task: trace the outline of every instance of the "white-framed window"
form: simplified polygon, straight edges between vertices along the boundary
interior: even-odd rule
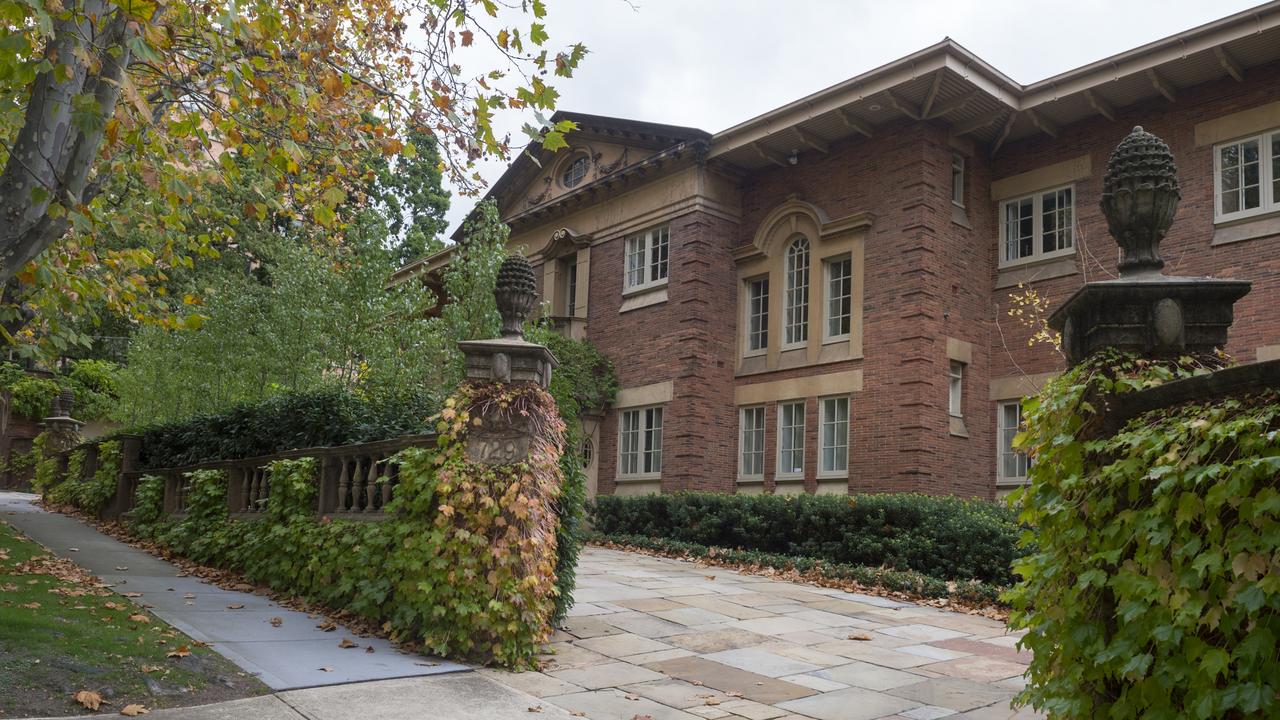
[[[820,457],[819,476],[846,475],[848,468],[849,396],[839,396],[819,399],[820,449]]]
[[[575,257],[567,261],[566,275],[566,283],[565,314],[571,317],[575,315],[577,304],[577,297],[578,283],[577,272],[578,266]]]
[[[851,296],[852,262],[850,257],[830,260],[825,263],[825,273],[827,285],[827,295],[826,340],[836,340],[847,339],[850,333],[851,313]]]
[[[963,155],[957,154],[953,154],[951,168],[951,199],[952,203],[960,207],[965,207],[965,159]]]
[[[565,168],[562,174],[561,179],[562,185],[566,188],[573,188],[582,182],[586,177],[590,163],[589,158],[585,155],[579,155],[571,161]]]
[[[998,458],[997,477],[1000,482],[1022,482],[1026,480],[1029,459],[1026,454],[1013,448],[1013,438],[1023,429],[1023,425],[1020,400],[999,402],[997,409],[998,419]]]
[[[1215,205],[1215,222],[1227,221],[1280,210],[1280,129],[1255,136],[1217,145],[1214,149]]]
[[[645,476],[655,476],[661,474],[663,410],[662,406],[625,410],[620,413],[619,446],[619,475],[624,477]]]
[[[778,458],[777,475],[785,477],[797,477],[804,475],[805,401],[797,401],[778,404]]]
[[[768,346],[769,284],[769,279],[765,277],[747,281],[747,301],[746,306],[747,318],[746,327],[747,331],[746,348],[748,353],[756,353],[766,350]]]
[[[625,246],[626,257],[625,290],[634,290],[664,284],[668,278],[669,229],[666,225],[627,238]]]
[[[739,461],[739,476],[743,478],[763,478],[764,472],[765,420],[765,408],[761,406],[740,408]]]
[[[784,276],[785,280],[784,311],[784,347],[805,344],[808,339],[809,297],[810,244],[807,238],[800,236],[792,241],[785,254]]]
[[[963,379],[965,363],[952,360],[949,366],[949,416],[959,418],[963,416],[962,408],[963,400]]]
[[[1009,265],[1066,255],[1074,253],[1074,186],[1066,186],[1000,202],[1001,243],[1000,266]]]

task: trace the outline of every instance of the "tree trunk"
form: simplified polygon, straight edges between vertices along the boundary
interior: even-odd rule
[[[101,148],[106,122],[113,116],[119,93],[119,83],[131,59],[127,43],[130,34],[128,17],[108,0],[87,0],[68,17],[56,23],[53,37],[43,52],[54,68],[39,75],[34,82],[23,125],[14,142],[0,178],[0,285],[5,285],[19,270],[65,233],[70,224],[65,214],[55,218],[48,211],[54,201],[71,210],[93,199],[88,180]],[[76,97],[84,95],[92,96],[97,117],[91,121],[72,122]],[[97,74],[91,72],[84,59],[95,56],[99,62]]]

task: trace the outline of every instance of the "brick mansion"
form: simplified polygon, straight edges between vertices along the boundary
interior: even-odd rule
[[[489,191],[511,229],[510,247],[528,256],[539,276],[541,298],[557,329],[590,341],[615,362],[622,391],[601,419],[588,423],[587,455],[593,492],[624,494],[697,490],[732,492],[914,492],[992,497],[1025,481],[1028,460],[1010,445],[1020,423],[1020,403],[1066,366],[1063,356],[1047,343],[1029,343],[1035,327],[1014,313],[1029,290],[1054,309],[1084,282],[1115,276],[1117,251],[1098,206],[1105,163],[1115,146],[1137,124],[1168,142],[1178,166],[1183,197],[1171,232],[1161,247],[1168,273],[1251,280],[1253,291],[1237,303],[1227,352],[1243,363],[1280,355],[1280,4],[1273,2],[1028,85],[1019,84],[950,39],[719,132],[574,112],[556,113],[577,123],[566,150],[517,158]],[[436,271],[450,258],[450,249],[399,270],[400,281]]]

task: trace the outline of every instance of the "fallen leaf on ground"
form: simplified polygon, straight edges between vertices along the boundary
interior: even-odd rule
[[[162,668],[158,666],[144,664],[140,668],[141,671],[145,673],[150,673],[160,671]]]
[[[712,697],[705,700],[704,704],[710,706],[715,706],[720,704],[721,702],[720,700],[714,697]]]
[[[185,593],[183,596],[184,599],[195,599],[195,596],[196,597],[194,593]]]
[[[738,691],[729,691],[725,693],[726,696],[735,698],[739,698],[743,697],[743,693]]]
[[[144,593],[138,592],[126,592],[121,594],[123,597],[130,598],[142,597]]]
[[[29,603],[25,603],[20,606],[27,609],[38,609],[42,606],[39,602],[33,602]]]
[[[851,634],[846,638],[850,640],[861,641],[870,641],[871,639],[869,636],[861,634]]]
[[[121,709],[120,714],[124,716],[136,716],[150,713],[149,710],[140,704],[134,703],[126,705]]]
[[[88,690],[80,690],[74,696],[75,701],[88,709],[96,711],[104,701],[101,695],[96,692]]]
[[[705,575],[706,579],[710,581],[714,581],[717,577],[714,575]]]
[[[333,672],[333,668],[326,666],[318,668],[320,671],[328,673],[329,672]]]
[[[374,653],[375,649],[371,646],[367,646],[365,650],[366,653]]]
[[[340,648],[347,649],[351,648],[358,647],[358,643],[354,642],[349,638],[344,637],[339,643],[338,645]]]
[[[531,706],[526,710],[531,713],[539,713],[543,712],[542,706],[538,705],[536,706]]]
[[[127,618],[131,621],[145,624],[149,624],[150,620],[148,616],[140,613],[131,615]]]
[[[283,623],[283,618],[278,616],[276,617],[272,617],[269,622],[274,627],[280,627]]]
[[[240,603],[232,603],[227,605],[227,608],[235,610],[242,609],[244,608],[244,605]]]
[[[419,666],[430,667],[438,666],[440,664],[437,662],[415,662],[415,665]]]
[[[117,566],[116,565],[115,570],[120,571],[126,571],[128,570],[128,566]]]
[[[631,720],[653,720],[653,716],[646,714],[642,715],[640,714],[635,714]]]
[[[331,632],[337,629],[337,625],[334,621],[330,620],[326,620],[316,626],[318,628],[326,632]]]
[[[122,610],[123,608],[121,605],[114,602],[106,602],[103,606],[111,610]]]
[[[68,550],[72,552],[78,552],[79,550],[79,548],[75,547],[69,547]]]
[[[633,693],[629,693],[625,695],[626,700],[637,701],[641,699],[639,695]]]
[[[702,686],[705,684],[701,681],[697,680],[691,680],[690,683],[695,686]]]
[[[586,716],[585,712],[579,711],[573,711],[569,714],[574,717],[586,717]]]
[[[167,653],[166,657],[173,658],[180,658],[189,656],[191,652],[188,646],[182,645]]]

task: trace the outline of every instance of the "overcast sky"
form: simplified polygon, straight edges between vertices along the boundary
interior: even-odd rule
[[[831,0],[547,0],[552,46],[580,40],[590,51],[573,79],[557,79],[560,109],[695,127],[714,133],[949,37],[1016,81],[1027,84],[1258,5],[1255,0]],[[449,215],[451,231],[474,204],[474,199],[455,196]],[[490,184],[505,170],[505,163],[489,162],[480,168]],[[508,116],[502,124],[520,142],[519,125],[529,117]]]

